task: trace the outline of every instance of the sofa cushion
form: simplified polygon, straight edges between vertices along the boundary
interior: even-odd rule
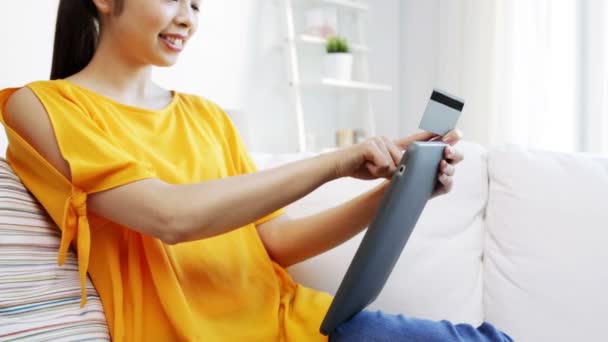
[[[73,339],[76,334],[79,340],[91,339],[100,340],[110,340],[99,296],[88,279],[87,283],[88,302],[84,308],[80,309],[80,289],[76,255],[70,250],[64,266],[57,266],[57,256],[60,240],[59,230],[36,200],[25,188],[4,159],[0,160],[0,340],[22,339],[27,340],[51,340],[56,341]]]
[[[608,296],[605,288],[608,283],[608,211],[606,198],[608,194],[608,158],[528,150],[515,146],[506,146],[490,150],[489,157],[490,191],[487,213],[487,230],[484,269],[486,319],[507,332],[517,341],[595,341],[606,340],[605,319],[608,315]]]
[[[483,215],[487,198],[487,171],[485,150],[477,144],[462,142],[458,146],[464,150],[465,161],[458,165],[454,189],[450,194],[434,199],[428,203],[408,243],[383,291],[370,308],[383,310],[392,313],[401,313],[429,319],[447,319],[457,322],[480,323],[482,319],[482,267],[481,262],[483,235]],[[295,280],[305,285],[334,294],[363,236],[363,232],[346,243],[321,255],[294,266],[289,270]],[[350,178],[343,178],[326,184],[288,207],[286,212],[293,218],[309,215],[339,204],[375,186],[380,181],[361,181]],[[273,157],[268,155],[254,155],[261,169],[311,155],[278,155]]]

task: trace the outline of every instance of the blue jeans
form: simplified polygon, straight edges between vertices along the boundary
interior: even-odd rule
[[[445,341],[493,341],[509,342],[513,341],[509,336],[495,328],[490,324],[485,322],[477,328],[467,324],[453,324],[445,320],[437,321],[407,317],[403,315],[391,315],[376,311],[363,311],[338,327],[330,336],[329,341],[334,342],[347,341],[351,342],[362,341],[384,341],[397,342],[422,341],[426,342]]]

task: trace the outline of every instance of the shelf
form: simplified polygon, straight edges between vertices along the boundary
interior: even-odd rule
[[[304,102],[313,101],[308,96],[321,96],[332,95],[340,97],[344,94],[354,95],[358,98],[355,105],[365,111],[365,121],[357,125],[364,127],[369,136],[374,136],[376,131],[376,119],[373,107],[373,91],[393,91],[392,86],[384,84],[366,82],[370,77],[368,57],[371,48],[367,43],[366,31],[368,26],[367,17],[373,3],[371,0],[280,0],[282,10],[285,15],[286,37],[282,42],[286,51],[285,55],[289,66],[288,83],[293,114],[297,130],[298,151],[307,151],[308,140],[307,120],[312,119],[305,113]],[[334,15],[339,19],[346,16],[353,21],[352,35],[344,34],[354,42],[349,44],[352,53],[357,60],[356,68],[353,69],[355,81],[346,81],[328,77],[334,73],[305,69],[301,70],[300,57],[311,67],[322,67],[324,60],[319,60],[319,52],[324,51],[327,44],[327,35],[318,34],[329,30],[321,30],[326,23],[337,21],[333,26],[335,31],[340,32],[345,28],[339,25],[339,20],[333,20]],[[328,147],[332,145],[330,137],[319,132],[319,137],[326,141],[319,140],[319,146]],[[303,23],[297,19],[302,19],[311,30],[304,31],[301,27]],[[330,124],[327,128],[317,127],[313,129],[325,132],[334,124]],[[312,66],[307,59],[311,57],[318,58]],[[333,150],[324,149],[320,152]],[[336,89],[331,91],[328,87]],[[327,9],[328,13],[322,12]]]
[[[393,87],[386,85],[373,83],[353,81],[345,81],[336,79],[328,78],[324,78],[319,82],[304,82],[300,85],[307,86],[316,86],[320,85],[325,86],[363,90],[382,91],[391,91]]]
[[[325,38],[316,36],[314,35],[306,34],[302,34],[298,37],[300,42],[313,44],[325,46],[327,41]],[[369,52],[369,48],[367,46],[360,44],[350,44],[350,48],[355,52]]]
[[[369,10],[369,6],[365,3],[359,1],[349,0],[315,0],[313,1],[324,3],[331,4],[355,10],[363,11],[367,11]]]

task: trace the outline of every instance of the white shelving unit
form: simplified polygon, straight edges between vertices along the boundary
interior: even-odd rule
[[[298,41],[304,43],[316,44],[324,47],[326,43],[326,39],[317,36],[305,34],[301,34]],[[369,52],[369,48],[367,46],[360,44],[356,44],[350,43],[350,47],[353,52],[365,52],[365,53]]]
[[[368,11],[369,9],[369,5],[360,1],[346,0],[311,0],[319,3],[323,3],[332,4],[346,8],[363,11]]]
[[[376,135],[375,116],[371,102],[371,96],[374,91],[392,91],[391,86],[370,82],[368,58],[369,47],[365,43],[365,28],[361,16],[371,9],[369,3],[365,0],[280,0],[285,19],[286,35],[286,51],[288,69],[290,97],[297,127],[298,147],[299,151],[308,151],[306,138],[305,117],[303,102],[303,91],[311,87],[320,87],[337,88],[349,91],[363,92],[366,125],[365,129],[367,134],[371,136]],[[318,36],[297,32],[296,25],[296,12],[295,1],[300,5],[304,4],[330,6],[335,6],[337,11],[351,11],[356,19],[356,40],[348,42],[354,57],[361,66],[360,73],[354,81],[348,81],[321,77],[315,80],[303,79],[301,73],[301,67],[298,54],[301,45],[316,45],[321,49],[325,49],[326,39]],[[337,32],[340,36],[340,26]]]

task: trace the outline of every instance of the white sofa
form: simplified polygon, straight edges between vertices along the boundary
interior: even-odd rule
[[[502,146],[488,150],[476,144],[461,142],[466,160],[458,165],[453,192],[428,203],[386,287],[371,308],[436,320],[445,319],[477,325],[484,321],[492,323],[518,341],[608,341],[608,332],[603,325],[608,317],[608,175],[608,157],[527,150],[516,146]],[[364,233],[335,249],[291,268],[290,272],[297,280],[305,285],[334,293]],[[338,204],[374,186],[377,182],[341,179],[325,185],[289,207],[287,211],[291,217],[300,217]],[[286,155],[253,154],[260,169],[270,167],[307,156],[302,154]]]

